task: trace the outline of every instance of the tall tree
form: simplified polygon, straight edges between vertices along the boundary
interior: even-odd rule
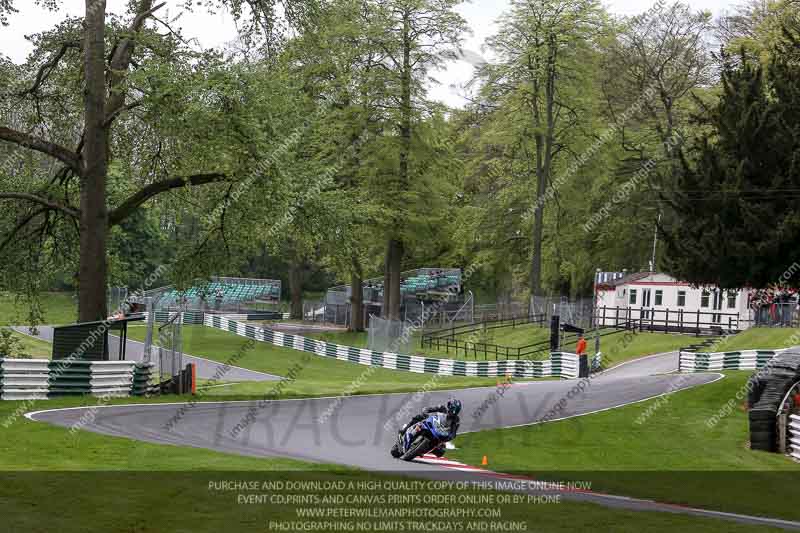
[[[107,252],[109,227],[119,225],[142,205],[159,195],[186,187],[225,183],[233,180],[234,160],[240,156],[199,159],[194,169],[175,163],[138,168],[145,175],[129,182],[122,190],[127,192],[113,208],[109,202],[109,171],[116,161],[124,159],[155,162],[165,151],[185,149],[185,145],[158,139],[156,156],[117,152],[119,132],[138,107],[153,113],[153,102],[175,101],[177,92],[189,97],[188,87],[171,86],[157,70],[149,72],[147,66],[182,59],[187,61],[181,66],[170,65],[167,69],[191,70],[190,63],[180,49],[180,39],[171,30],[163,36],[146,27],[146,23],[166,2],[139,0],[130,2],[130,21],[125,27],[106,23],[106,0],[86,0],[84,21],[65,21],[56,31],[40,36],[37,52],[29,66],[35,71],[30,86],[10,91],[4,104],[25,106],[36,110],[21,122],[27,127],[19,128],[10,122],[0,126],[0,141],[16,150],[32,151],[57,161],[61,165],[52,177],[22,184],[12,178],[0,184],[0,200],[12,201],[21,206],[2,243],[5,248],[21,238],[33,239],[51,236],[56,218],[76,223],[80,250],[78,261],[79,319],[85,322],[106,317]],[[234,12],[241,16],[243,7],[250,4],[253,21],[263,23],[258,27],[272,31],[275,19],[275,1],[229,0]],[[63,109],[65,104],[76,104],[70,90],[77,87],[83,98],[79,111],[73,107],[75,122],[65,124],[66,113],[47,115],[47,105]],[[154,115],[150,115],[151,125],[144,131],[150,136],[160,131]],[[13,11],[13,3],[7,0],[0,5],[0,15]],[[219,149],[222,133],[217,133],[216,139],[205,140],[207,149],[213,144]],[[53,82],[59,76],[70,81],[71,88]],[[208,64],[214,58],[202,56],[190,60]],[[37,2],[52,8],[59,4],[54,0]],[[73,205],[71,195],[77,188],[79,205]],[[42,161],[32,163],[38,172],[42,169]],[[228,105],[211,98],[206,103]],[[75,53],[81,53],[81,63],[75,62]],[[184,107],[183,119],[192,110]],[[177,112],[167,106],[163,113]],[[275,43],[268,35],[267,44]],[[163,86],[152,86],[158,80]],[[81,124],[77,132],[74,123]]]
[[[675,164],[678,158],[677,144],[673,140],[681,127],[686,125],[690,109],[688,105],[693,90],[710,85],[713,81],[713,65],[707,43],[712,29],[711,14],[703,11],[693,11],[690,6],[681,2],[670,4],[658,3],[646,13],[624,20],[620,31],[607,52],[604,67],[607,76],[603,85],[609,112],[614,120],[627,113],[627,121],[620,129],[622,147],[630,155],[625,161],[627,170],[636,169],[644,162],[654,158],[660,163]]]
[[[574,79],[581,77],[578,68],[582,53],[586,53],[602,29],[602,10],[597,0],[548,0],[518,1],[511,1],[511,10],[500,19],[500,31],[487,42],[499,57],[499,64],[487,68],[487,81],[494,98],[503,98],[506,106],[518,106],[515,111],[523,113],[528,125],[523,131],[533,139],[533,146],[518,145],[530,161],[529,174],[535,194],[524,211],[533,214],[529,272],[529,286],[531,297],[542,294],[542,267],[545,207],[547,191],[552,182],[554,166],[557,158],[567,152],[567,141],[579,124],[579,99],[569,90],[575,87]]]
[[[369,40],[380,52],[381,58],[376,66],[384,71],[385,95],[381,104],[388,110],[395,126],[397,163],[394,171],[389,173],[380,188],[379,195],[389,215],[385,250],[384,297],[384,314],[388,319],[399,320],[401,303],[401,272],[407,245],[410,213],[413,209],[414,195],[408,194],[420,172],[413,168],[413,152],[419,122],[429,106],[425,99],[426,85],[431,70],[440,66],[445,59],[455,57],[463,35],[467,29],[465,21],[454,9],[462,0],[373,0],[366,3],[363,17]]]
[[[796,258],[796,245],[800,240],[800,215],[796,207],[800,184],[800,77],[800,28],[785,29],[784,37],[771,49],[769,68],[745,53],[736,61],[725,58],[722,73],[722,94],[718,103],[708,108],[701,118],[706,129],[682,164],[677,180],[677,190],[664,196],[673,213],[663,230],[667,243],[666,257],[672,272],[683,279],[700,284],[715,284],[725,288],[762,287],[780,283],[800,288],[800,279],[791,269]]]

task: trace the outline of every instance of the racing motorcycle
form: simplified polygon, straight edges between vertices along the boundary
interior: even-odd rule
[[[444,454],[444,445],[450,438],[450,429],[446,413],[432,413],[424,420],[410,426],[402,433],[398,435],[397,441],[392,448],[390,453],[394,457],[407,461],[411,461],[415,458],[431,452],[440,457]]]

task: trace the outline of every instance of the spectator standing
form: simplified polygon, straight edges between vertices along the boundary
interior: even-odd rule
[[[587,343],[584,337],[582,336],[581,335],[577,343],[576,351],[577,355],[581,356],[586,355]]]

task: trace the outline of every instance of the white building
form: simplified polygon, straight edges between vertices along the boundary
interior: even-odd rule
[[[752,325],[753,314],[749,306],[750,289],[738,290],[723,290],[716,287],[694,287],[665,274],[650,272],[641,272],[618,277],[598,274],[595,286],[597,323],[605,327],[632,321],[640,328],[664,331],[665,327],[672,331],[744,330]]]

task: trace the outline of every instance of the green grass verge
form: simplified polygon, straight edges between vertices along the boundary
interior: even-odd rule
[[[285,383],[280,392],[282,397],[298,397],[338,395],[356,382],[363,382],[362,386],[356,388],[354,394],[405,392],[416,391],[425,386],[427,390],[442,390],[457,388],[495,385],[497,379],[456,377],[449,377],[373,368],[314,355],[305,362],[306,353],[261,342],[250,343],[249,339],[227,332],[202,326],[184,326],[183,348],[186,353],[253,370],[286,377],[294,367],[298,368],[296,380]],[[246,383],[207,390],[208,395],[260,395],[276,387],[274,382]],[[142,341],[145,335],[145,327],[136,327],[129,330],[129,338]],[[251,348],[238,357],[243,347],[252,344]]]
[[[52,355],[52,344],[32,337],[15,332],[12,332],[12,336],[19,341],[17,353],[21,353],[36,359],[50,359]]]
[[[502,472],[563,472],[570,476],[592,481],[594,490],[740,513],[765,515],[800,520],[800,509],[785,504],[800,497],[800,486],[795,481],[800,473],[800,465],[781,455],[749,451],[747,415],[736,400],[734,410],[711,428],[706,424],[746,385],[749,372],[731,372],[721,381],[665,397],[596,414],[541,425],[465,434],[457,438],[458,450],[451,453],[453,457],[469,464],[480,464],[483,455],[489,455],[491,469]]]
[[[40,294],[40,299],[43,313],[42,324],[63,324],[74,323],[77,317],[77,304],[72,293],[56,292],[49,292]],[[29,307],[16,295],[6,292],[0,292],[0,326],[9,325],[23,325],[29,323]]]
[[[757,349],[776,349],[789,348],[800,344],[800,329],[788,328],[769,328],[758,327],[752,328],[735,335],[721,338],[710,347],[703,350],[717,352]]]

